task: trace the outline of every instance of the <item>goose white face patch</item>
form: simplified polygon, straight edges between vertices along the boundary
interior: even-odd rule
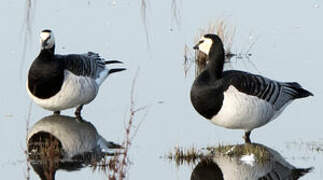
[[[199,50],[207,55],[208,55],[211,47],[213,43],[213,41],[209,38],[202,37],[199,41],[199,45],[198,46]]]
[[[49,49],[53,47],[55,43],[55,41],[54,34],[51,32],[41,32],[40,35],[40,42],[42,46],[42,48],[47,49]],[[46,44],[45,45],[42,43],[46,42]]]

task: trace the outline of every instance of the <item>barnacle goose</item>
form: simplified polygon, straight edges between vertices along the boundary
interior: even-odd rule
[[[241,129],[245,130],[244,142],[250,142],[250,134],[253,129],[264,125],[277,117],[284,109],[287,105],[295,99],[302,98],[313,95],[312,93],[304,89],[297,82],[282,82],[271,80],[262,76],[235,70],[223,71],[224,62],[225,58],[225,54],[222,41],[216,34],[205,34],[193,48],[206,54],[209,61],[205,69],[195,80],[191,89],[191,101],[196,111],[201,115],[216,125],[232,129]]]
[[[54,114],[59,114],[61,110],[64,110],[70,108],[77,107],[75,114],[81,120],[81,112],[83,105],[91,102],[96,96],[100,86],[109,74],[125,70],[125,68],[109,68],[105,65],[116,63],[122,63],[121,61],[113,60],[107,61],[96,53],[90,52],[83,54],[77,54],[61,55],[55,54],[55,41],[53,31],[46,29],[40,32],[40,37],[41,49],[39,54],[33,62],[29,70],[27,83],[27,91],[33,101],[43,108],[54,112]]]

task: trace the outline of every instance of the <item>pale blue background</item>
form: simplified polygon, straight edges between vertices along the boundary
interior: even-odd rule
[[[184,45],[193,46],[195,34],[204,27],[220,18],[225,18],[230,23],[235,25],[237,30],[233,49],[238,51],[247,49],[253,38],[258,40],[251,50],[252,54],[251,61],[256,64],[257,70],[246,60],[231,64],[234,68],[259,73],[270,78],[283,81],[296,81],[313,92],[315,96],[292,103],[277,120],[253,132],[251,138],[255,141],[266,145],[280,152],[291,163],[300,167],[315,166],[315,171],[303,179],[323,179],[323,153],[312,152],[302,145],[287,148],[288,142],[306,143],[323,141],[322,102],[322,76],[323,9],[321,0],[297,1],[281,1],[275,0],[263,2],[254,0],[240,1],[229,0],[225,1],[206,0],[196,1],[177,1],[180,14],[180,25],[176,24],[172,15],[171,0],[155,1],[148,1],[147,16],[148,31],[150,39],[150,49],[147,45],[146,36],[140,10],[140,1],[122,0],[113,1],[109,0],[97,1],[73,0],[67,1],[59,0],[53,1],[47,0],[33,1],[30,41],[27,41],[26,58],[22,61],[24,29],[24,2],[16,0],[2,0],[0,4],[0,47],[2,64],[0,74],[1,85],[0,102],[0,137],[1,143],[0,166],[1,179],[23,179],[26,173],[25,158],[23,152],[25,148],[26,120],[29,108],[30,100],[25,90],[25,82],[29,66],[39,52],[39,32],[46,27],[51,29],[55,32],[57,53],[83,53],[90,50],[100,53],[103,57],[123,60],[128,69],[126,72],[115,74],[108,79],[102,86],[97,97],[91,104],[84,107],[83,116],[92,122],[106,139],[121,143],[124,132],[124,121],[128,107],[131,83],[137,67],[141,67],[137,80],[135,97],[137,106],[152,104],[149,114],[144,120],[135,138],[129,157],[133,163],[130,168],[129,179],[188,179],[191,173],[192,167],[175,168],[174,164],[159,158],[178,145],[186,147],[236,143],[241,143],[242,131],[229,130],[214,126],[195,112],[189,100],[190,87],[194,79],[193,68],[187,77],[184,76],[183,65]],[[93,173],[88,168],[71,174],[63,171],[57,172],[57,179],[107,179],[103,173]],[[31,125],[49,113],[33,103],[31,111]],[[144,113],[138,113],[136,124],[142,119]],[[72,115],[74,110],[69,110],[62,113]],[[39,179],[32,171],[31,179]],[[165,101],[159,105],[157,101]]]

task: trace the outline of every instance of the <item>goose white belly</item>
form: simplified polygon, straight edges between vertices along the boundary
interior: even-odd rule
[[[27,81],[27,89],[28,93],[35,103],[45,109],[53,111],[58,111],[66,109],[75,107],[82,104],[86,104],[92,101],[97,95],[99,86],[95,80],[89,77],[82,76],[78,76],[74,74],[67,70],[64,70],[64,81],[60,90],[60,91],[50,98],[44,99],[39,98],[33,95],[29,90]]]
[[[281,111],[275,111],[270,103],[255,96],[251,96],[240,92],[232,85],[224,92],[224,97],[222,106],[219,112],[211,118],[212,123],[216,124],[216,125],[228,128],[235,129],[239,129],[250,130],[264,125],[274,118],[278,116]]]

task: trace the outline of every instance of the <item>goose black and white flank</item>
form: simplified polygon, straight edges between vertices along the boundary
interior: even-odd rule
[[[29,70],[27,85],[27,89],[28,93],[34,102],[43,108],[52,111],[58,115],[62,109],[63,110],[70,108],[77,107],[75,114],[77,117],[81,118],[81,112],[83,105],[91,102],[96,96],[100,86],[109,74],[125,70],[125,68],[108,68],[106,65],[114,63],[123,63],[120,61],[115,60],[107,61],[95,53],[91,52],[84,54],[77,54],[61,55],[55,54],[55,41],[53,33],[51,30],[43,30],[40,34],[41,51],[38,56],[33,62]]]
[[[205,34],[194,48],[206,54],[208,59],[208,63],[206,67],[195,80],[191,90],[191,101],[196,111],[205,118],[210,120],[216,125],[232,129],[241,129],[245,130],[245,141],[250,143],[250,134],[253,129],[264,125],[277,117],[284,109],[287,105],[295,99],[302,98],[313,95],[312,93],[304,89],[297,82],[280,82],[268,79],[262,76],[240,71],[231,70],[229,71],[223,71],[224,62],[225,58],[225,54],[222,41],[216,34]]]

